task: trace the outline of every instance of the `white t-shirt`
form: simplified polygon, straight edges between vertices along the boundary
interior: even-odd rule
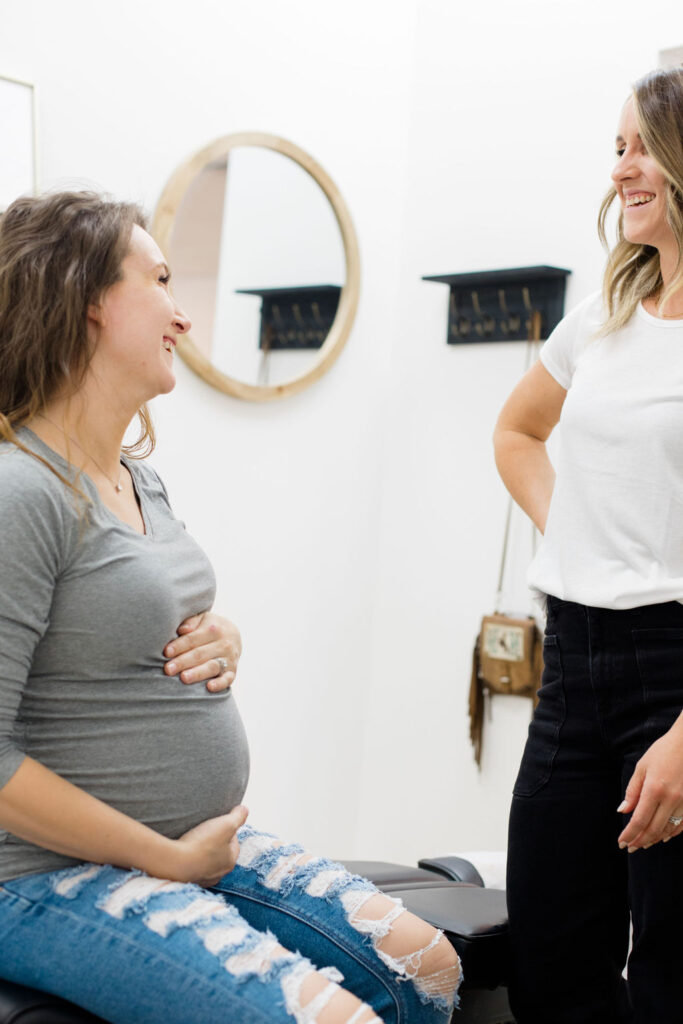
[[[591,606],[619,609],[683,599],[683,320],[657,319],[640,306],[624,328],[598,340],[592,336],[605,318],[600,293],[589,296],[561,321],[542,348],[540,357],[544,366],[568,393],[560,416],[557,473],[544,539],[528,571],[528,583],[538,596],[548,594]]]

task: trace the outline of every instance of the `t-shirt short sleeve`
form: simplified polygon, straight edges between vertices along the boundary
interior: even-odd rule
[[[600,291],[587,297],[562,319],[552,332],[541,349],[540,360],[547,370],[564,389],[569,390],[579,357],[585,345],[602,321],[602,299]]]

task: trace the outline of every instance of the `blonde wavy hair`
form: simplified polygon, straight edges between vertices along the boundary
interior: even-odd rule
[[[659,309],[683,285],[683,66],[671,69],[651,71],[632,86],[632,101],[641,139],[669,185],[666,195],[666,219],[673,231],[678,247],[678,259],[673,279],[664,291],[658,250],[650,245],[630,243],[623,234],[623,213],[619,214],[616,244],[610,250],[606,230],[606,218],[617,193],[614,187],[610,188],[601,204],[598,221],[599,238],[609,253],[603,280],[603,297],[608,317],[598,334],[608,334],[624,326],[632,316],[639,302],[650,296],[657,296]]]
[[[43,463],[81,497],[85,497],[76,482],[66,479],[54,466],[21,443],[15,431],[42,411],[54,397],[75,395],[87,372],[95,348],[87,327],[87,311],[122,275],[121,265],[128,251],[133,225],[147,226],[145,214],[137,204],[116,201],[89,191],[47,193],[39,197],[22,196],[11,204],[0,217],[0,442],[12,443]],[[122,449],[131,458],[144,458],[154,449],[155,435],[149,412],[145,405],[138,410],[140,433],[135,443]]]

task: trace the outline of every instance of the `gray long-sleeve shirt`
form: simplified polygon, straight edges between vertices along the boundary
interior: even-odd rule
[[[147,532],[143,536],[121,521],[102,503],[92,479],[82,473],[79,484],[91,500],[84,517],[72,494],[45,465],[6,441],[0,444],[0,788],[8,782],[27,755],[120,811],[174,839],[206,818],[225,813],[242,800],[248,776],[248,749],[243,726],[231,690],[212,695],[203,684],[187,685],[164,673],[163,649],[186,617],[210,609],[215,595],[215,578],[208,558],[172,514],[163,485],[153,469],[137,460],[124,460],[132,475]],[[56,869],[79,862],[0,831],[0,880]],[[70,465],[25,427],[18,432],[21,441],[69,477]]]

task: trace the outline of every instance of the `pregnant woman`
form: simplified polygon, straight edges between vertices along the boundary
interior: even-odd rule
[[[154,442],[145,402],[174,388],[173,347],[191,324],[172,298],[167,267],[138,207],[83,192],[16,200],[0,219],[0,870],[0,976],[61,995],[116,1024],[192,1024],[296,1021],[300,1024],[448,1021],[459,981],[458,958],[443,935],[343,868],[246,825],[247,742],[231,688],[239,638],[230,623],[211,613],[216,583],[207,557],[172,513],[162,481],[138,456]],[[122,450],[124,433],[137,413],[142,427],[139,443]]]

